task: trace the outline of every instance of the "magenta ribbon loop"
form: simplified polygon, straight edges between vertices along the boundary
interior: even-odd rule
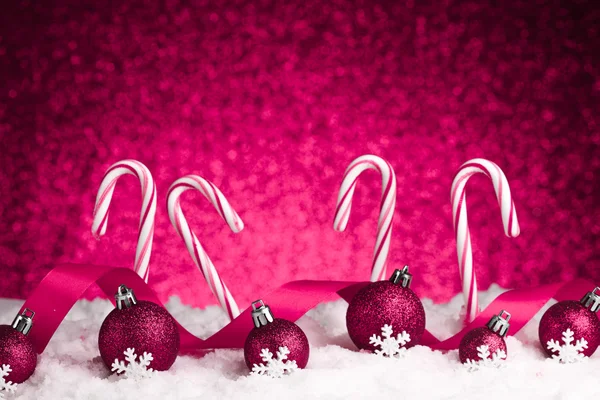
[[[35,322],[29,336],[37,352],[42,353],[58,327],[72,307],[92,285],[97,284],[113,302],[116,290],[122,283],[134,290],[137,298],[154,302],[163,306],[156,294],[137,274],[130,269],[86,264],[61,264],[52,269],[25,302],[21,310],[28,308],[36,312]],[[461,338],[471,329],[482,326],[499,310],[508,310],[512,313],[510,334],[516,334],[552,297],[559,301],[563,300],[578,299],[596,285],[583,279],[578,279],[571,282],[547,285],[529,289],[521,289],[508,291],[500,295],[467,326],[450,338],[441,341],[426,330],[419,344],[442,350],[449,350],[458,348]],[[340,297],[349,302],[356,293],[370,282],[297,280],[286,283],[267,294],[260,296],[279,318],[295,321],[321,302],[334,301]],[[178,323],[181,341],[180,354],[191,354],[202,355],[206,350],[218,348],[243,348],[246,337],[253,327],[249,308],[223,328],[205,340],[198,338]]]

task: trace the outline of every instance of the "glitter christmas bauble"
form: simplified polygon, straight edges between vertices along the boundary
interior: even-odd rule
[[[37,355],[30,340],[24,335],[8,325],[0,325],[0,365],[5,364],[9,364],[12,370],[5,379],[14,383],[21,383],[28,379],[33,373],[36,367],[37,361]]]
[[[115,359],[124,360],[124,351],[133,347],[139,356],[145,352],[151,353],[153,357],[149,367],[155,370],[162,371],[169,369],[176,359],[179,350],[180,340],[178,329],[175,320],[163,307],[148,301],[137,301],[130,290],[126,288],[133,299],[133,302],[125,302],[117,296],[117,307],[107,315],[100,329],[98,340],[98,344],[101,356],[104,362],[109,368]],[[119,288],[119,294],[123,289]]]
[[[596,313],[600,307],[600,298],[596,293],[597,287],[593,292],[589,292],[580,302],[568,300],[559,302],[548,309],[543,316],[540,322],[538,332],[541,345],[545,352],[550,356],[554,354],[548,347],[548,342],[552,340],[557,341],[560,345],[564,344],[563,334],[569,329],[572,332],[573,344],[578,340],[583,339],[587,340],[587,348],[581,350],[581,354],[589,357],[595,352],[600,343],[600,322]]]
[[[411,275],[407,273],[409,268],[405,267],[402,271],[396,270],[389,281],[382,281],[371,283],[360,290],[351,301],[346,314],[346,322],[349,335],[356,346],[360,349],[373,351],[377,348],[368,341],[373,334],[381,335],[383,325],[391,325],[394,337],[404,331],[410,335],[410,340],[405,347],[411,347],[419,343],[425,329],[425,311],[419,298],[410,288]]]
[[[271,353],[276,354],[280,347],[286,346],[289,351],[287,356],[287,360],[294,360],[299,368],[305,368],[308,362],[310,351],[309,343],[305,334],[299,326],[294,323],[284,319],[274,318],[268,306],[264,305],[260,300],[252,304],[253,310],[252,314],[255,326],[248,335],[244,347],[244,355],[246,364],[251,371],[254,364],[260,364],[265,362],[261,356],[262,349],[268,349]]]
[[[504,339],[510,326],[508,322],[510,319],[511,314],[503,310],[499,314],[492,317],[486,326],[473,329],[466,334],[462,339],[459,346],[459,357],[461,362],[466,364],[467,360],[476,361],[481,361],[480,353],[485,349],[481,346],[486,346],[485,351],[489,352],[489,359],[500,350],[504,355],[505,359],[507,355],[507,347]]]
[[[11,326],[7,325],[0,325],[0,365],[9,364],[12,371],[4,379],[15,383],[22,383],[32,375],[35,370],[37,362],[37,355],[30,340],[26,335],[30,330],[34,313],[26,309],[23,313],[17,316]]]

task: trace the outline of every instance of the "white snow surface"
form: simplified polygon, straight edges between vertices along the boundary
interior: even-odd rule
[[[97,347],[97,335],[102,321],[113,307],[108,300],[98,299],[92,301],[80,300],[61,325],[44,353],[39,356],[37,369],[29,380],[20,385],[16,394],[5,393],[7,399],[63,400],[72,399],[84,400],[101,399],[123,400],[140,399],[355,399],[508,399],[583,399],[600,395],[597,373],[600,368],[600,357],[597,352],[586,363],[562,364],[545,356],[537,338],[537,327],[542,314],[553,302],[548,304],[516,337],[507,337],[508,356],[505,369],[487,369],[471,372],[458,361],[458,350],[444,353],[420,346],[409,349],[401,359],[379,357],[373,354],[357,351],[347,335],[345,323],[346,304],[343,300],[319,305],[298,322],[310,338],[311,352],[307,368],[280,379],[250,375],[243,358],[243,350],[216,350],[201,358],[180,356],[169,371],[159,372],[152,378],[142,380],[124,379],[111,374],[101,361]],[[206,338],[227,323],[227,315],[217,306],[198,309],[183,305],[177,297],[172,297],[166,306],[178,321],[198,336]],[[440,338],[447,338],[459,330],[462,295],[458,295],[445,305],[435,304],[429,299],[423,299],[427,317],[427,328]],[[0,299],[0,318],[5,323],[11,322],[23,301]],[[480,304],[484,307],[504,289],[494,285],[480,295]]]

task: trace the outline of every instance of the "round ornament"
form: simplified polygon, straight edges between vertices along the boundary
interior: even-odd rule
[[[0,325],[0,365],[10,365],[10,371],[5,378],[6,382],[22,383],[32,375],[35,370],[37,362],[37,355],[31,342],[27,335],[32,328],[33,320],[35,313],[29,309],[25,309],[21,314],[17,315],[11,325]]]
[[[134,349],[136,354],[140,355],[146,352],[151,354],[153,358],[148,367],[158,371],[168,370],[175,361],[179,350],[180,340],[177,324],[171,315],[162,307],[152,302],[137,300],[132,290],[121,284],[115,297],[116,301],[116,308],[109,313],[101,326],[98,339],[99,350],[104,363],[110,368],[114,360],[123,360],[125,351],[130,348]]]
[[[403,347],[409,348],[419,343],[425,329],[425,313],[424,308],[419,298],[409,287],[413,277],[408,271],[408,265],[401,270],[396,269],[388,281],[380,281],[371,283],[363,288],[354,296],[349,305],[346,316],[346,322],[349,336],[358,348],[375,352],[376,346],[371,339],[373,335],[382,335],[390,334],[394,336],[408,334],[408,340],[404,340]]]
[[[299,326],[292,322],[287,320],[274,317],[268,305],[265,305],[262,300],[258,300],[252,303],[252,318],[254,323],[254,327],[248,335],[244,347],[244,355],[246,364],[251,371],[256,366],[270,362],[266,356],[265,350],[271,353],[273,358],[286,364],[294,362],[298,368],[305,368],[308,362],[310,351],[309,343],[305,334]]]
[[[597,292],[600,288],[596,287],[592,292],[588,292],[579,302],[571,300],[561,301],[550,307],[543,315],[539,325],[539,337],[541,345],[547,355],[563,357],[568,353],[559,351],[559,347],[565,350],[573,348],[576,353],[588,357],[595,352],[600,343],[600,322],[596,313],[600,308],[600,296]]]
[[[472,362],[478,362],[495,359],[505,359],[507,355],[507,348],[504,338],[507,334],[510,325],[508,321],[510,320],[511,314],[503,310],[499,314],[492,317],[486,326],[473,329],[466,334],[462,339],[459,346],[459,356],[461,363],[466,364],[469,360]]]

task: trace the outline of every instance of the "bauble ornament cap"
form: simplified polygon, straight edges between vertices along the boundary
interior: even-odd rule
[[[592,291],[587,293],[581,300],[580,302],[584,307],[592,312],[597,313],[600,309],[600,295],[595,292],[600,290],[600,287],[595,287]]]
[[[117,309],[121,310],[125,308],[129,308],[136,304],[137,304],[137,300],[133,291],[133,290],[129,288],[124,285],[120,285],[116,294],[115,295],[115,301]]]
[[[486,325],[491,331],[498,334],[499,336],[504,337],[507,335],[510,326],[509,321],[511,317],[510,313],[502,309],[499,314],[492,317]]]
[[[22,313],[17,315],[14,319],[12,325],[11,323],[12,328],[24,335],[28,335],[33,325],[33,319],[35,315],[35,312],[27,308],[25,308]]]
[[[273,322],[274,318],[272,313],[270,307],[264,304],[263,300],[258,300],[252,303],[252,317],[255,327],[259,328]]]
[[[402,287],[409,288],[411,283],[412,283],[412,276],[413,275],[408,272],[408,265],[405,265],[402,270],[395,269],[395,270],[389,280],[393,283],[401,285]]]

